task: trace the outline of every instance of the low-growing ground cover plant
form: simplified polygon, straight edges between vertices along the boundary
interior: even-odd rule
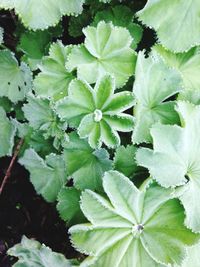
[[[2,175],[0,187],[0,265],[19,267],[90,267],[200,267],[200,75],[200,3],[196,0],[155,0],[122,0],[56,0],[41,1],[31,0],[0,0],[0,160]],[[38,225],[34,225],[34,218],[30,217],[30,213],[40,209],[40,205],[32,205],[29,214],[20,201],[15,201],[15,196],[5,189],[11,185],[16,164],[28,172],[28,180],[34,189],[34,196],[42,206],[41,227],[49,227],[52,222],[55,228],[63,224],[65,235],[61,234],[69,248],[66,252],[59,245],[59,240],[52,240],[55,245],[43,244],[44,238],[35,239]],[[10,233],[6,239],[1,227],[4,223],[4,216],[14,217],[11,209],[1,213],[1,208],[7,205],[6,201],[1,203],[4,195],[15,203],[15,209],[23,211],[34,232],[26,231],[15,233],[10,225],[5,225]],[[16,177],[12,188],[18,188],[17,195],[22,195],[22,188],[16,187],[21,177]],[[55,221],[46,211],[45,205],[58,214]],[[12,236],[13,233],[20,235],[21,242]],[[4,165],[4,159],[11,161],[8,165]],[[9,19],[12,26],[4,24]],[[26,201],[32,201],[31,196]]]

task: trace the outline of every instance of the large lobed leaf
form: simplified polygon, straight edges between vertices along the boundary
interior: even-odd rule
[[[0,8],[9,9],[15,9],[15,11],[19,16],[25,26],[34,30],[40,29],[44,29],[57,24],[63,15],[76,15],[82,13],[82,6],[85,1],[83,0],[55,0],[57,1],[51,0],[42,0],[44,1],[36,0],[0,0]]]
[[[69,229],[71,236],[72,244],[80,251],[90,256],[80,266],[92,266],[99,267],[106,266],[125,267],[129,266],[136,267],[140,266],[145,267],[159,267],[168,265],[181,264],[186,255],[186,247],[195,244],[199,239],[199,235],[193,233],[184,226],[184,210],[179,201],[172,198],[172,190],[163,188],[154,183],[149,184],[145,189],[141,191],[136,188],[130,180],[118,172],[114,171],[110,171],[105,174],[103,178],[103,186],[109,200],[89,190],[82,193],[81,204],[81,208],[84,214],[91,223],[87,224],[75,225]]]
[[[186,51],[200,43],[200,37],[199,33],[200,23],[200,4],[199,0],[149,0],[143,10],[139,11],[138,15],[142,22],[149,26],[149,27],[153,27],[156,31],[159,39],[164,46],[170,50],[177,52],[181,52]]]
[[[181,91],[181,82],[182,80],[180,74],[175,70],[168,68],[160,58],[151,56],[149,58],[145,58],[144,52],[140,52],[138,56],[136,68],[136,77],[133,89],[133,92],[136,98],[136,105],[134,108],[134,114],[136,119],[132,139],[134,143],[151,142],[150,127],[156,122],[160,122],[166,124],[173,124],[179,122],[179,117],[174,108],[175,102],[168,99],[177,93]]]
[[[154,125],[151,131],[154,149],[140,148],[136,155],[138,164],[148,168],[152,177],[158,181],[163,187],[171,187],[182,186],[180,197],[186,212],[186,225],[196,232],[200,232],[200,223],[199,219],[200,215],[199,199],[200,185],[200,161],[199,157],[200,149],[200,129],[199,125],[200,117],[200,106],[196,106],[188,102],[178,102],[177,109],[178,112],[182,121],[183,127],[158,124]]]
[[[66,65],[67,69],[70,71],[77,69],[78,78],[86,80],[90,84],[94,83],[100,78],[107,73],[114,76],[116,80],[116,87],[118,88],[123,86],[127,81],[130,76],[133,76],[135,67],[136,58],[136,54],[132,48],[131,50],[132,38],[129,32],[126,28],[114,26],[112,23],[105,23],[104,21],[100,21],[96,27],[89,26],[83,30],[85,37],[85,41],[84,45],[74,47],[70,55],[69,54],[69,59]]]

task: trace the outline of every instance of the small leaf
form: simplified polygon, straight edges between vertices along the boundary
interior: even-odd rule
[[[109,156],[108,152],[104,149],[97,150],[93,150],[88,144],[86,140],[80,139],[76,133],[72,133],[68,135],[70,139],[68,143],[66,144],[64,152],[64,157],[67,165],[68,173],[73,178],[75,187],[82,190],[87,188],[97,190],[101,190],[102,186],[102,181],[101,179],[104,172],[111,169],[112,163],[110,159],[109,161]]]
[[[29,149],[25,151],[23,157],[18,162],[23,165],[30,173],[30,179],[34,186],[37,193],[42,195],[46,201],[51,202],[57,201],[56,200],[59,192],[66,182],[67,178],[66,167],[62,156],[53,154],[47,155],[44,161],[33,149]]]
[[[26,64],[22,62],[20,66],[19,66],[17,61],[13,53],[8,50],[1,50],[0,53],[0,97],[5,96],[9,98],[12,102],[17,102],[23,100],[28,92],[32,89],[32,74],[29,68]]]
[[[71,267],[70,261],[65,258],[62,254],[54,252],[48,247],[43,244],[41,245],[39,242],[32,239],[29,239],[25,236],[23,236],[21,242],[8,250],[8,255],[19,258],[19,260],[12,266],[15,267],[48,267],[52,266],[61,267]]]
[[[53,98],[57,100],[58,99],[62,98],[68,94],[68,88],[69,84],[74,77],[73,77],[72,73],[70,73],[66,70],[65,65],[66,62],[71,49],[69,46],[65,46],[60,42],[52,44],[49,50],[49,56],[44,57],[41,64],[38,66],[41,71],[36,77],[34,81],[34,85],[36,94],[40,96]]]
[[[16,128],[12,122],[7,118],[6,113],[2,107],[0,107],[0,157],[7,156],[5,155],[10,156],[12,155],[12,151],[14,144],[14,139],[16,131]]]
[[[122,173],[128,177],[132,177],[134,173],[137,169],[138,168],[135,159],[136,147],[132,145],[126,146],[128,147],[121,146],[117,148],[115,153],[113,165],[114,165],[114,169]]]
[[[59,213],[61,218],[65,221],[67,221],[71,224],[72,223],[73,224],[77,222],[84,221],[84,217],[80,208],[79,202],[80,200],[81,191],[80,191],[73,187],[66,187],[62,189],[61,190],[58,196],[58,200],[57,209]]]

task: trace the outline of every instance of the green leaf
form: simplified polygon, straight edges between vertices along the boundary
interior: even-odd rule
[[[78,128],[78,133],[81,138],[88,138],[89,143],[92,148],[100,148],[103,142],[109,147],[117,147],[120,143],[120,139],[117,131],[126,132],[132,131],[134,122],[133,116],[124,113],[122,112],[132,107],[134,103],[134,98],[132,93],[124,90],[123,92],[114,94],[115,86],[114,79],[107,75],[101,78],[96,84],[94,89],[83,80],[75,80],[71,82],[69,87],[68,96],[60,101],[57,101],[56,110],[61,119],[68,121],[70,126],[73,127]]]
[[[21,242],[8,250],[8,255],[19,258],[19,260],[12,266],[15,267],[48,267],[52,266],[61,267],[69,267],[71,266],[70,261],[65,258],[62,254],[54,252],[48,247],[43,244],[41,245],[39,242],[32,239],[29,239],[25,236],[23,236]]]
[[[43,30],[51,26],[55,26],[59,21],[63,15],[76,15],[82,13],[82,6],[85,1],[83,0],[57,0],[57,2],[50,1],[44,0],[45,1],[35,0],[28,0],[30,1],[24,0],[1,0],[0,4],[0,8],[9,9],[14,9],[21,19],[24,25],[29,28],[35,30],[39,29]]]
[[[98,23],[97,27],[90,26],[84,29],[83,32],[85,36],[85,41],[84,45],[73,48],[66,66],[69,71],[77,69],[78,78],[86,80],[90,84],[94,83],[100,78],[107,73],[114,76],[116,80],[116,87],[118,88],[123,86],[127,82],[128,78],[134,74],[135,65],[136,59],[136,54],[133,49],[130,48],[132,42],[132,38],[129,32],[126,28],[113,26],[113,23],[106,23],[102,21]]]
[[[44,57],[41,65],[38,66],[41,71],[36,77],[34,81],[34,87],[36,94],[40,96],[53,98],[58,99],[62,98],[67,95],[68,91],[68,87],[70,82],[74,78],[72,74],[66,70],[65,65],[69,54],[72,48],[68,46],[64,46],[60,41],[51,45],[49,52],[49,56]]]
[[[136,147],[132,145],[128,145],[127,147],[121,146],[117,148],[115,154],[113,163],[114,169],[120,172],[129,177],[132,177],[135,172],[137,169],[138,168],[135,159]]]
[[[87,189],[102,190],[102,176],[104,172],[110,170],[112,167],[112,163],[110,159],[109,161],[109,156],[108,152],[104,149],[97,150],[93,150],[88,144],[86,140],[80,139],[77,134],[74,132],[69,135],[70,141],[65,145],[64,154],[65,161],[67,166],[68,174],[73,177],[75,187],[82,190]]]
[[[82,224],[73,226],[69,230],[71,236],[72,244],[81,252],[90,256],[88,264],[83,262],[80,266],[107,266],[124,267],[131,266],[136,267],[140,266],[145,267],[154,266],[159,267],[168,265],[181,264],[182,260],[186,257],[186,247],[195,244],[199,239],[199,235],[194,234],[184,226],[184,210],[177,199],[172,199],[172,190],[162,188],[154,183],[149,184],[143,191],[138,190],[129,179],[118,172],[114,171],[110,171],[105,174],[103,178],[103,186],[109,200],[89,190],[82,193],[81,202],[81,208],[84,214],[90,222],[90,224]]]
[[[62,189],[61,190],[58,196],[58,200],[57,209],[59,213],[61,218],[65,221],[67,221],[71,224],[74,224],[78,222],[84,221],[84,217],[80,208],[79,202],[80,200],[81,191],[80,191],[73,187],[66,187]]]
[[[105,21],[106,23],[111,22],[112,22],[114,26],[126,27],[129,31],[133,39],[131,47],[136,50],[138,44],[141,40],[143,31],[142,27],[137,24],[133,23],[133,13],[131,9],[126,6],[120,5],[116,6],[107,8],[102,11],[97,12],[95,16],[94,21],[92,24],[93,26],[97,26],[100,21]]]
[[[149,0],[145,6],[142,10],[138,12],[139,19],[144,23],[150,27],[152,27],[156,30],[158,38],[163,45],[170,50],[177,52],[181,52],[189,50],[190,48],[200,44],[200,38],[198,30],[200,26],[200,19],[199,15],[200,9],[200,2],[197,0],[181,0],[183,1],[175,0],[170,0],[166,2],[165,0]]]
[[[53,109],[53,104],[47,99],[45,99],[33,96],[34,95],[30,95],[27,97],[28,103],[23,105],[23,109],[22,107],[26,119],[28,120],[31,127],[35,130],[40,130],[45,138],[53,137],[54,139],[53,145],[58,149],[61,145],[68,141],[68,136],[66,132],[67,127],[66,123],[60,121]]]
[[[3,42],[4,34],[4,30],[1,26],[0,28],[0,46]]]
[[[25,151],[23,157],[18,162],[23,165],[30,173],[30,179],[37,193],[42,195],[46,201],[51,202],[56,201],[59,191],[63,187],[67,180],[67,173],[65,163],[62,156],[53,154],[46,156],[45,160],[40,157],[33,149],[29,149]]]
[[[199,243],[196,245],[188,248],[187,251],[188,256],[187,257],[183,262],[181,265],[181,267],[193,267],[198,266],[198,265],[200,261],[200,256],[199,252],[200,248],[200,243]],[[176,266],[174,267],[178,267],[180,266]]]
[[[24,31],[20,36],[19,44],[17,46],[17,50],[23,53],[24,54],[22,58],[22,60],[28,64],[32,70],[37,70],[42,58],[46,52],[49,47],[49,43],[51,42],[52,37],[49,31],[40,31],[40,30],[35,32],[31,31]]]
[[[12,102],[17,102],[24,99],[26,95],[32,88],[32,74],[29,68],[26,64],[22,62],[20,66],[19,66],[17,61],[13,53],[8,50],[1,50],[0,53],[0,82],[1,80],[0,87],[0,97],[5,96],[9,98]]]
[[[189,89],[192,90],[199,90],[200,86],[200,80],[199,76],[200,68],[200,52],[199,48],[193,48],[188,51],[189,52],[181,53],[174,53],[168,50],[167,50],[160,45],[155,45],[154,49],[163,59],[166,63],[168,65],[173,68],[177,69],[181,74],[183,81],[184,88],[187,90]]]
[[[12,122],[7,118],[6,113],[2,107],[0,107],[0,157],[7,156],[5,155],[10,156],[12,155],[12,151],[14,144],[14,140],[16,129],[16,128]]]
[[[183,185],[183,189],[180,198],[186,211],[186,225],[194,231],[196,232],[200,232],[200,225],[199,221],[200,211],[199,205],[200,175],[200,163],[199,158],[200,148],[199,137],[200,131],[199,127],[200,111],[200,106],[196,106],[186,102],[178,102],[177,110],[183,123],[183,127],[157,124],[152,128],[151,133],[153,140],[154,150],[145,148],[139,149],[136,156],[137,158],[138,164],[148,168],[152,177],[158,181],[163,187],[173,187]]]
[[[166,124],[171,124],[178,123],[179,119],[178,115],[174,109],[174,102],[167,99],[173,96],[177,93],[181,91],[181,78],[180,74],[176,71],[167,67],[161,59],[152,57],[145,58],[144,53],[140,52],[138,56],[137,64],[136,69],[136,77],[133,89],[136,99],[136,105],[134,109],[134,113],[136,120],[132,138],[134,143],[150,142],[152,141],[150,133],[150,129],[154,123],[159,122]]]

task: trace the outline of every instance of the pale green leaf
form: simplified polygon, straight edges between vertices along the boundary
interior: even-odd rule
[[[174,68],[180,72],[183,80],[183,85],[186,90],[190,89],[191,90],[199,90],[200,86],[200,80],[199,76],[200,68],[200,53],[199,48],[193,48],[188,51],[189,52],[181,53],[174,53],[168,50],[167,50],[160,45],[158,45],[154,47],[154,51],[155,51],[161,56],[168,66]]]
[[[82,190],[87,188],[92,189],[101,190],[102,186],[102,176],[104,172],[111,169],[112,165],[111,159],[110,161],[108,152],[104,149],[97,150],[93,150],[88,144],[86,140],[80,139],[76,133],[70,133],[69,136],[70,140],[65,146],[64,153],[64,157],[66,162],[68,173],[73,178],[75,187]]]
[[[155,179],[164,187],[173,187],[182,185],[184,186],[180,198],[186,211],[186,219],[185,221],[188,227],[192,228],[193,231],[200,231],[200,225],[199,221],[200,211],[199,205],[200,175],[200,163],[199,158],[200,144],[199,140],[200,130],[199,126],[200,114],[200,107],[186,102],[178,102],[177,110],[178,110],[183,126],[184,127],[157,124],[152,128],[151,132],[153,139],[154,150],[142,148],[137,153],[137,160],[139,164],[149,169],[151,175]]]
[[[0,4],[0,8],[11,9],[15,9],[15,11],[19,16],[25,26],[34,30],[41,29],[45,29],[51,26],[55,26],[59,21],[63,15],[76,15],[82,13],[82,6],[85,1],[83,0],[56,0],[56,4],[54,0],[42,0],[44,1],[36,0],[1,0]]]
[[[138,267],[138,266],[147,267],[151,266],[156,267],[178,264],[180,264],[186,256],[186,247],[195,244],[199,239],[199,235],[193,233],[184,226],[184,210],[179,201],[172,197],[173,190],[162,188],[154,183],[149,184],[143,191],[138,190],[129,179],[118,172],[114,171],[108,171],[103,178],[103,183],[104,189],[109,199],[106,199],[99,195],[89,190],[82,193],[81,202],[81,208],[84,214],[91,223],[76,225],[69,229],[71,236],[72,244],[81,252],[90,256],[79,266],[93,266],[97,267],[106,266],[125,267],[129,266]]]
[[[125,27],[128,29],[133,39],[131,47],[134,49],[137,48],[137,45],[140,41],[142,37],[142,33],[143,33],[142,27],[134,23],[133,22],[133,15],[134,15],[131,9],[126,6],[121,5],[117,5],[117,6],[107,8],[102,11],[97,12],[95,16],[94,21],[92,24],[93,26],[97,26],[97,24],[101,21],[105,21],[106,23],[111,22],[116,26]]]
[[[154,28],[160,41],[164,46],[170,50],[177,52],[182,52],[188,50],[193,47],[200,43],[199,29],[200,25],[200,18],[199,14],[200,10],[200,2],[197,0],[167,0],[169,1],[161,0],[148,0],[148,1],[144,8],[138,14],[140,20],[147,25]]]
[[[114,93],[115,87],[114,79],[108,75],[106,75],[96,82],[94,89],[83,80],[75,80],[70,83],[68,95],[69,96],[57,102],[56,106],[56,110],[60,118],[69,122],[69,126],[77,128],[78,133],[81,138],[88,138],[89,143],[92,148],[100,148],[103,142],[109,147],[117,147],[120,143],[120,139],[117,131],[126,132],[132,131],[134,123],[133,116],[122,113],[126,110],[132,107],[134,103],[134,98],[132,92],[124,91],[120,93]]]
[[[46,139],[50,137],[53,137],[54,141],[53,140],[53,145],[57,148],[68,140],[68,136],[66,132],[67,126],[67,124],[59,120],[58,116],[56,114],[53,109],[53,104],[51,104],[49,100],[33,96],[34,95],[30,95],[27,97],[28,103],[24,105],[22,109],[24,113],[26,119],[29,121],[29,125],[35,130],[40,130],[43,135]]]
[[[22,62],[20,66],[19,65],[13,53],[8,50],[1,50],[0,53],[0,97],[5,96],[9,98],[12,102],[17,102],[23,100],[28,92],[32,89],[32,74],[29,68],[26,64]]]
[[[42,195],[46,201],[51,202],[56,201],[58,194],[61,189],[65,184],[67,180],[67,173],[65,163],[62,156],[53,154],[46,156],[45,160],[40,157],[33,149],[29,149],[25,151],[23,157],[18,162],[23,165],[30,173],[30,179],[37,193]]]
[[[180,74],[176,71],[167,67],[161,59],[152,57],[146,58],[142,52],[138,56],[137,64],[136,69],[136,78],[133,89],[136,99],[136,105],[134,111],[135,119],[135,127],[133,133],[133,143],[151,142],[152,141],[150,133],[150,129],[153,124],[157,122],[160,122],[164,124],[171,124],[178,123],[179,121],[178,115],[174,109],[174,102],[170,101],[166,101],[172,96],[181,91],[181,78]]]
[[[134,74],[135,63],[136,59],[136,55],[134,51],[130,48],[132,41],[131,35],[128,30],[122,27],[117,27],[110,23],[106,23],[102,21],[95,27],[89,26],[83,30],[84,35],[86,36],[84,46],[77,47],[73,48],[66,66],[70,71],[77,69],[78,78],[86,80],[89,83],[94,83],[100,78],[107,73],[108,73],[114,76],[116,80],[116,88],[121,87],[127,82],[128,78]]]
[[[6,113],[2,107],[0,107],[0,157],[6,156],[6,155],[10,156],[12,155],[12,151],[14,144],[14,140],[16,129],[16,128],[12,122],[7,118]]]
[[[13,265],[11,266],[16,267],[67,267],[71,267],[70,261],[68,260],[61,254],[54,252],[48,247],[43,244],[42,245],[37,241],[33,239],[29,239],[25,236],[23,236],[21,242],[8,250],[8,255],[19,258],[18,259],[18,261]]]
[[[3,42],[4,34],[4,30],[1,26],[0,28],[0,46]]]
[[[34,89],[37,95],[58,99],[62,98],[68,94],[68,88],[69,84],[74,77],[72,73],[68,72],[65,67],[65,64],[68,58],[68,56],[72,48],[68,46],[64,46],[60,41],[51,45],[49,52],[49,56],[44,57],[41,64],[39,65],[40,73],[36,77],[34,81]]]

